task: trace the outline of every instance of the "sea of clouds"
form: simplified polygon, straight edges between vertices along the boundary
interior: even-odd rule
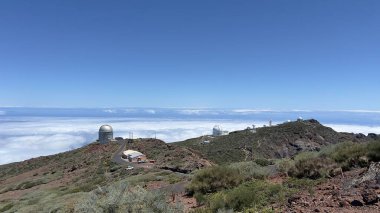
[[[77,148],[96,140],[98,136],[98,128],[103,124],[110,124],[113,128],[115,137],[119,136],[127,139],[132,132],[134,138],[151,138],[156,137],[167,142],[174,142],[211,133],[213,126],[217,124],[222,126],[224,130],[232,131],[242,129],[252,125],[252,122],[225,121],[221,120],[215,121],[168,120],[164,119],[145,120],[105,118],[28,118],[26,119],[18,119],[0,123],[0,164],[19,161],[43,155],[48,155]],[[263,125],[263,122],[256,122],[257,125]]]
[[[268,120],[263,118],[274,117],[274,124],[286,121],[288,117],[294,117],[300,113],[311,113],[304,111],[292,111],[290,116],[285,116],[286,112],[274,112],[251,110],[236,110],[231,113],[242,113],[235,117],[221,115],[222,110],[216,111],[201,109],[180,109],[175,112],[185,116],[185,117],[170,114],[160,115],[160,110],[155,109],[143,109],[147,116],[107,116],[97,117],[93,116],[85,117],[76,116],[76,117],[57,116],[53,113],[43,116],[37,113],[39,116],[9,115],[6,110],[0,110],[0,165],[12,162],[20,161],[35,157],[49,155],[74,149],[95,141],[98,136],[98,128],[104,124],[111,124],[114,130],[114,137],[118,136],[128,138],[131,132],[135,138],[149,138],[156,137],[166,142],[172,142],[179,141],[207,134],[211,134],[211,131],[214,125],[220,125],[224,130],[231,131],[244,129],[248,126],[254,124],[259,127],[268,124]],[[345,122],[347,118],[335,122],[325,119],[328,122],[322,122],[323,124],[341,132],[367,133],[375,133],[380,134],[380,121],[379,117],[380,113],[376,113],[372,120],[366,119],[371,122],[362,123],[360,118],[365,119],[369,117],[367,114],[359,116],[355,114],[349,122]],[[103,109],[104,112],[113,115],[121,109]],[[142,113],[132,109],[129,109],[123,112],[132,113]],[[328,117],[332,117],[321,114],[321,118]],[[238,116],[254,115],[250,117],[240,117]],[[74,112],[66,114],[76,114]]]

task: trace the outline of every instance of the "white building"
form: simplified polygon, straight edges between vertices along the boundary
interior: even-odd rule
[[[130,162],[137,162],[146,161],[146,156],[140,152],[133,150],[127,150],[123,152],[122,157],[122,158],[126,159]]]

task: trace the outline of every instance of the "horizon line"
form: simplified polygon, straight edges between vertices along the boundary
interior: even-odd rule
[[[225,110],[229,111],[230,110],[237,113],[243,113],[266,112],[341,112],[362,113],[380,113],[380,109],[376,110],[368,109],[327,109],[329,110],[323,109],[282,109],[260,108],[234,107],[228,107],[224,108],[220,107],[136,107],[138,106],[132,107],[78,107],[56,106],[0,106],[0,109],[9,108],[22,108],[45,109],[104,109],[102,110],[111,109],[162,109],[185,110],[214,110],[218,111]]]

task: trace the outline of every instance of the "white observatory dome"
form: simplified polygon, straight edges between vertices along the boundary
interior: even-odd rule
[[[221,131],[222,130],[220,126],[219,125],[215,125],[213,128],[213,130]]]

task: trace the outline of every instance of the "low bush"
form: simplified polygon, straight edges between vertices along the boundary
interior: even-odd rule
[[[27,181],[21,183],[11,190],[19,190],[28,189],[33,187],[39,185],[47,183],[47,181],[43,179],[39,179],[35,180]]]
[[[296,193],[294,192],[301,191],[307,191],[311,194],[314,194],[313,187],[320,183],[324,181],[326,179],[321,179],[315,180],[304,178],[301,179],[297,178],[288,178],[283,184],[284,187],[288,188],[289,194]]]
[[[300,178],[306,178],[315,179],[332,176],[334,170],[338,167],[336,163],[331,159],[330,158],[317,156],[313,153],[308,154],[304,153],[306,154],[295,160],[294,167],[290,169],[289,174],[290,176]]]
[[[349,170],[350,168],[357,167],[363,167],[368,166],[368,160],[366,157],[368,150],[368,145],[366,144],[361,144],[350,142],[346,142],[337,145],[332,148],[332,152],[328,155],[331,158],[336,162],[340,164],[343,170]]]
[[[118,170],[122,168],[122,166],[118,165],[114,165],[116,166],[112,166],[110,169],[111,174],[112,172],[116,172]]]
[[[228,166],[231,168],[236,169],[237,169],[242,176],[243,176],[245,180],[260,179],[264,179],[269,176],[270,172],[268,168],[267,167],[263,167],[254,162],[250,161],[246,162],[244,162],[234,163]]]
[[[369,160],[369,161],[373,161],[377,162],[380,161],[380,141],[377,141],[369,143],[367,149],[368,149],[367,156]]]
[[[263,158],[257,158],[259,159],[255,159],[254,162],[259,165],[265,167],[263,166],[273,165],[273,162],[267,159]]]
[[[282,159],[276,163],[277,167],[279,171],[280,172],[286,175],[287,176],[289,176],[290,171],[293,171],[295,166],[294,164],[295,164],[294,160],[288,159],[289,158],[285,158],[283,159]]]
[[[180,177],[173,173],[174,174],[171,174],[167,176],[167,180],[170,184],[174,184],[182,181],[182,179]]]
[[[244,177],[240,174],[239,170],[229,167],[216,166],[203,169],[198,171],[187,188],[188,195],[192,195],[197,192],[204,194],[216,192],[225,189],[229,189],[238,185],[242,182]]]
[[[205,204],[205,203],[207,199],[204,194],[197,192],[192,196],[196,199],[196,201],[198,206]]]
[[[0,207],[0,212],[4,212],[9,210],[13,208],[14,204],[13,203],[9,203],[7,204],[1,208]]]
[[[265,181],[259,180],[244,183],[237,187],[233,189],[216,193],[217,194],[212,195],[209,201],[209,206],[212,211],[216,212],[220,209],[232,209],[236,211],[241,211],[254,208],[261,209],[270,205],[274,203],[284,203],[288,192],[287,189],[278,184],[272,184]]]
[[[101,187],[89,193],[82,199],[77,202],[74,209],[74,212],[156,212],[160,213],[173,212],[171,213],[183,212],[183,207],[179,205],[173,205],[167,204],[167,198],[164,193],[159,191],[151,192],[148,191],[139,186],[135,187],[130,187],[124,182],[120,182],[107,187]]]
[[[280,171],[290,176],[300,178],[308,178],[315,179],[337,175],[344,171],[350,170],[352,168],[369,166],[371,161],[380,161],[380,141],[376,141],[369,143],[360,143],[346,142],[326,147],[319,152],[304,152],[299,154],[294,157],[294,160],[288,159],[281,160],[276,164]]]

